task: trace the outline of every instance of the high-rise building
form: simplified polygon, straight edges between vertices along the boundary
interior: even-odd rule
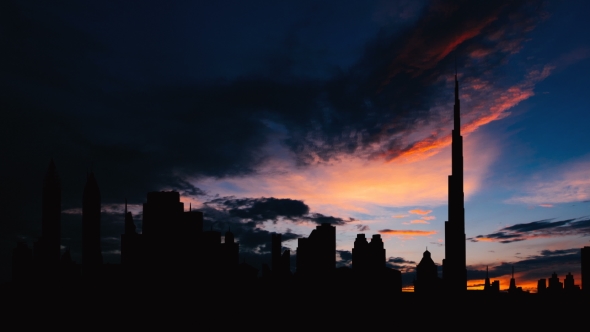
[[[448,291],[455,292],[461,292],[466,291],[467,284],[466,261],[465,211],[464,209],[463,174],[463,143],[460,129],[461,125],[460,120],[460,102],[458,94],[458,83],[457,76],[455,73],[455,93],[454,116],[454,128],[452,131],[452,173],[448,179],[448,221],[445,222],[445,258],[443,261],[443,280]]]
[[[489,271],[487,265],[486,267],[486,276],[484,286],[484,291],[488,292],[491,291],[491,287],[489,275]]]
[[[61,188],[60,181],[52,158],[44,179],[42,195],[42,235],[39,241],[39,248],[40,252],[38,254],[40,259],[43,264],[58,265],[61,255],[61,250],[60,246],[61,242]]]
[[[357,234],[352,251],[352,268],[355,270],[366,270],[368,267],[368,254],[369,244],[364,234]]]
[[[538,294],[543,294],[546,292],[547,288],[547,286],[546,279],[542,278],[538,280],[537,291]]]
[[[121,264],[130,270],[136,268],[143,263],[143,241],[142,235],[137,233],[135,224],[133,218],[132,213],[127,210],[127,200],[125,200],[125,207],[124,218],[125,216],[124,232],[121,236]]]
[[[280,273],[281,267],[281,260],[282,238],[281,234],[273,233],[271,235],[271,268],[274,274],[277,275]]]
[[[559,278],[558,278],[556,273],[554,272],[549,280],[549,284],[547,290],[548,292],[555,293],[561,293],[563,290],[563,283],[559,281]]]
[[[567,292],[571,293],[575,292],[580,291],[580,287],[577,285],[575,285],[575,283],[573,275],[569,271],[564,280],[564,291]]]
[[[519,288],[516,287],[516,282],[514,276],[514,266],[512,266],[512,271],[509,288],[508,291],[510,293],[517,293],[519,292]],[[522,290],[521,288],[520,290]]]
[[[304,276],[321,275],[325,275],[331,273],[335,270],[336,258],[336,228],[328,223],[323,223],[311,232],[309,238],[298,238],[298,244],[296,261],[297,269],[297,273]]]
[[[101,197],[99,187],[92,171],[87,175],[87,179],[83,194],[82,217],[82,264],[87,272],[89,267],[94,267],[102,264],[101,239],[100,229],[101,227]]]
[[[582,289],[586,294],[590,294],[590,246],[586,246],[582,248],[581,249],[581,269]]]
[[[365,234],[357,234],[357,237],[354,243],[354,247],[352,250],[352,269],[359,272],[381,272],[385,268],[386,258],[386,253],[383,242],[379,234],[374,234],[371,239],[370,243],[366,241]]]

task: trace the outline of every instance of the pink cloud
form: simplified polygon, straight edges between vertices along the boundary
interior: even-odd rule
[[[381,234],[387,235],[404,236],[428,236],[432,235],[437,234],[437,232],[433,230],[429,231],[415,230],[400,230],[385,229],[377,231]]]
[[[392,217],[392,218],[397,219],[401,219],[406,217],[409,215],[395,215],[393,216]]]
[[[409,213],[414,214],[424,215],[428,214],[432,212],[432,210],[413,209],[413,210],[408,211]]]

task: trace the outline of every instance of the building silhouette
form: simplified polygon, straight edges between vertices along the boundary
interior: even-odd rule
[[[522,287],[517,287],[516,285],[516,281],[514,277],[514,266],[512,266],[512,271],[508,293],[513,294],[518,294],[523,293]]]
[[[39,259],[46,265],[56,266],[60,261],[61,253],[61,188],[60,181],[53,159],[51,159],[49,166],[44,179],[42,195],[42,234],[39,240]]]
[[[590,246],[584,246],[581,250],[581,267],[582,291],[586,294],[590,294]]]
[[[291,276],[290,265],[290,250],[286,249],[285,251],[282,251],[282,235],[277,233],[271,233],[271,261],[272,277],[276,279],[282,279],[287,278]]]
[[[379,234],[374,234],[368,243],[365,237],[365,234],[357,234],[357,237],[354,243],[354,247],[352,250],[352,266],[353,270],[363,273],[363,272],[374,271],[380,271],[385,267],[386,259],[386,254],[383,242]]]
[[[496,280],[492,282],[491,287],[491,292],[495,293],[499,293],[500,291],[500,281],[498,280]]]
[[[458,94],[459,89],[457,75],[455,73],[455,93],[454,116],[454,128],[452,131],[452,173],[448,178],[448,221],[445,222],[445,257],[443,260],[443,279],[447,290],[451,292],[461,292],[467,290],[466,253],[465,216],[464,206],[463,177],[463,143],[460,129],[461,125],[460,118],[460,102]]]
[[[313,277],[327,276],[333,273],[336,265],[336,228],[328,223],[323,223],[315,228],[307,238],[299,238],[298,243],[296,261],[296,272],[298,276],[306,278]]]
[[[416,267],[416,278],[414,281],[414,291],[419,294],[433,294],[438,293],[441,289],[441,280],[438,275],[438,268],[434,262],[431,257],[431,253],[427,250],[423,254],[422,259]]]
[[[121,264],[127,273],[134,273],[145,263],[143,253],[145,249],[143,242],[143,238],[141,234],[137,233],[135,222],[134,222],[132,213],[127,210],[127,200],[125,200],[125,206],[124,215],[125,219],[124,228],[124,234],[121,235]]]
[[[540,294],[544,294],[547,290],[547,286],[546,279],[544,278],[542,278],[538,280],[537,285],[537,293]]]
[[[575,285],[575,283],[573,275],[569,271],[564,280],[564,292],[569,293],[574,293],[580,291],[580,287],[577,285]]]
[[[547,293],[558,294],[563,292],[563,284],[558,278],[556,273],[554,272],[549,280],[547,289]]]
[[[83,273],[96,273],[102,264],[101,237],[101,200],[100,191],[94,173],[92,172],[87,174],[87,178],[83,194],[82,211],[82,259]]]

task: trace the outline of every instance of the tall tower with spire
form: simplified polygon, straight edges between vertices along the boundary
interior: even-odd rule
[[[464,199],[463,185],[464,181],[463,172],[463,143],[461,133],[459,89],[457,77],[457,73],[455,73],[455,93],[454,116],[454,128],[452,131],[452,173],[448,178],[448,221],[445,222],[445,258],[443,261],[443,277],[445,285],[448,291],[455,292],[462,292],[466,291],[467,284],[466,267],[466,247],[465,224]]]
[[[82,260],[83,268],[87,269],[98,266],[102,264],[102,256],[100,242],[101,206],[101,198],[99,188],[93,172],[90,172],[87,176],[87,181],[84,190],[83,196],[82,219],[83,239],[82,248]]]
[[[42,195],[42,235],[40,240],[41,250],[41,257],[43,263],[52,265],[59,263],[61,250],[60,246],[61,242],[61,189],[60,182],[53,159],[51,159],[44,181]]]

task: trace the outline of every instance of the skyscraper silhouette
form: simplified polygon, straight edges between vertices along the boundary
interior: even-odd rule
[[[443,261],[443,277],[445,285],[448,291],[455,292],[459,292],[466,291],[467,284],[466,267],[466,247],[465,224],[464,199],[463,184],[463,154],[462,156],[463,144],[460,129],[460,102],[458,94],[458,85],[457,74],[455,74],[455,93],[454,116],[454,128],[452,131],[452,174],[448,179],[448,221],[445,222],[445,258]]]
[[[325,276],[334,272],[336,261],[336,228],[328,223],[322,223],[313,230],[308,238],[299,238],[296,258],[297,272],[300,276]]]
[[[50,162],[43,184],[42,199],[42,235],[40,241],[40,258],[43,264],[56,265],[59,263],[61,250],[60,246],[61,242],[61,189],[60,182],[53,159]]]
[[[100,241],[101,211],[101,198],[99,188],[93,172],[90,172],[87,176],[87,181],[84,190],[83,196],[82,219],[82,227],[83,231],[82,240],[82,262],[85,272],[91,271],[96,267],[102,265],[102,257]]]
[[[590,294],[590,246],[584,246],[581,250],[581,265],[582,291],[587,294]]]
[[[490,282],[488,266],[486,266],[486,275],[484,285],[484,291],[489,292],[491,290],[491,286]]]

